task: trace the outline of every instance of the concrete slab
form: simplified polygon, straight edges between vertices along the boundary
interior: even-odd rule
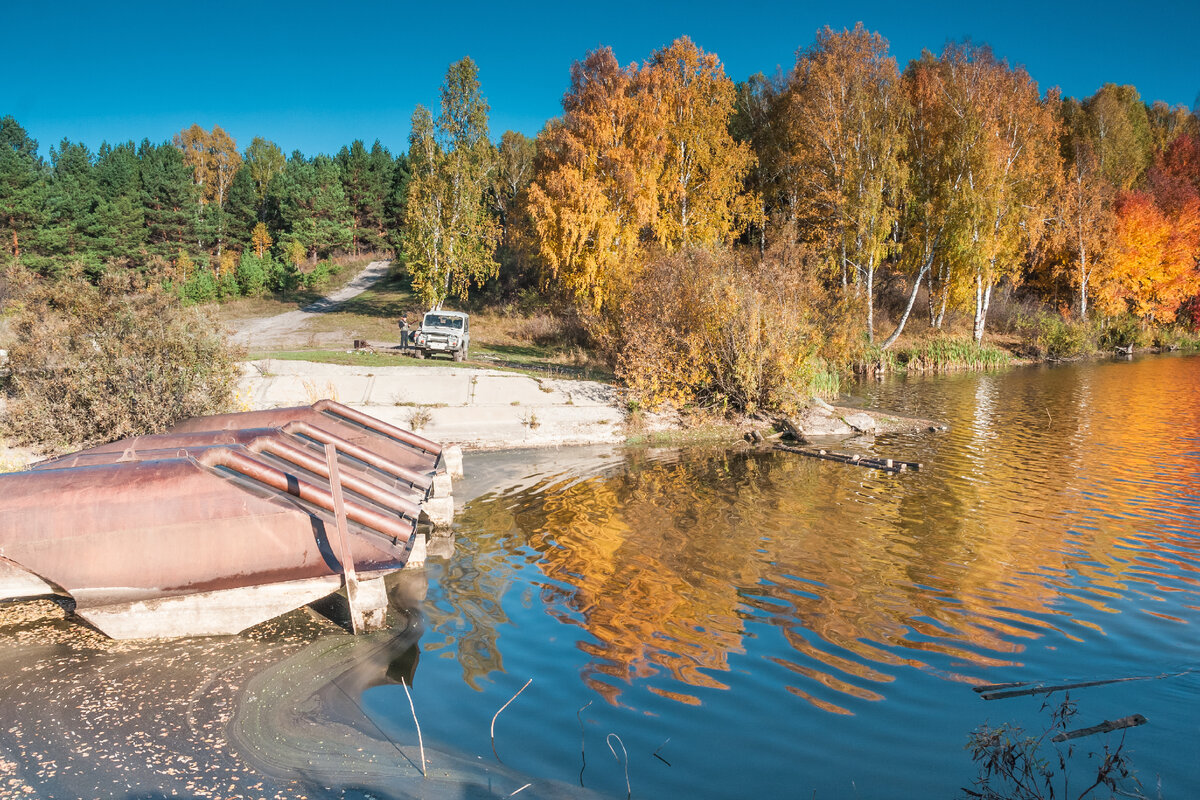
[[[326,596],[340,587],[342,580],[339,575],[317,578],[140,601],[83,608],[78,606],[75,613],[113,639],[171,638],[216,635],[231,635]]]
[[[406,365],[375,367],[356,367],[305,362],[268,360],[248,365],[241,388],[243,398],[248,396],[256,409],[312,403],[315,393],[336,398],[393,425],[418,432],[446,445],[461,445],[472,448],[487,448],[619,442],[623,439],[621,397],[616,387],[595,382],[536,378],[521,374],[455,366]]]

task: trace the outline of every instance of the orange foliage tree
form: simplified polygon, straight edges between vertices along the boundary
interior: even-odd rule
[[[648,75],[634,65],[620,67],[610,48],[601,48],[590,53],[571,67],[571,86],[563,98],[564,116],[548,124],[538,138],[539,155],[534,178],[528,189],[527,208],[550,279],[558,283],[586,312],[596,313],[612,302],[631,281],[640,247],[640,233],[654,222],[658,208],[657,184],[664,145],[652,95],[646,90]]]
[[[1097,294],[1098,305],[1109,313],[1129,312],[1153,322],[1171,322],[1182,303],[1200,290],[1200,278],[1196,270],[1196,261],[1200,251],[1200,201],[1193,200],[1169,215],[1161,209],[1147,192],[1130,192],[1122,195],[1117,202],[1115,225],[1104,276]]]

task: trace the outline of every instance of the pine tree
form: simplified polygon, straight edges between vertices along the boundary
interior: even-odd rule
[[[94,169],[100,200],[96,213],[98,222],[98,247],[103,259],[131,264],[140,262],[145,252],[145,214],[141,202],[141,185],[136,146],[130,141],[113,146],[103,142],[98,152]]]
[[[148,251],[163,258],[175,258],[180,249],[194,247],[196,211],[198,200],[192,173],[184,161],[181,151],[167,142],[156,145],[144,139],[138,150],[140,171],[142,204],[145,210],[146,238]]]
[[[36,233],[44,223],[45,183],[44,165],[37,153],[38,145],[11,116],[4,116],[0,121],[0,234],[3,238],[3,251],[18,261],[36,238]]]

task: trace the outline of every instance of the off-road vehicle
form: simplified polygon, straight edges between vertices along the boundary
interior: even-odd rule
[[[467,358],[469,343],[469,315],[463,312],[449,311],[430,311],[425,314],[420,327],[411,337],[411,348],[417,358],[441,354],[451,355],[455,361],[462,361]]]

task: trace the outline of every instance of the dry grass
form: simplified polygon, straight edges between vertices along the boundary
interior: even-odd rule
[[[2,421],[5,433],[18,442],[51,451],[108,441],[127,436],[158,432],[182,418],[227,410],[239,375],[238,352],[230,347],[201,309],[180,306],[177,298],[153,286],[131,287],[115,282],[96,287],[75,276],[52,284],[31,280],[21,295],[21,306],[13,321],[16,341],[9,353],[8,401]]]

